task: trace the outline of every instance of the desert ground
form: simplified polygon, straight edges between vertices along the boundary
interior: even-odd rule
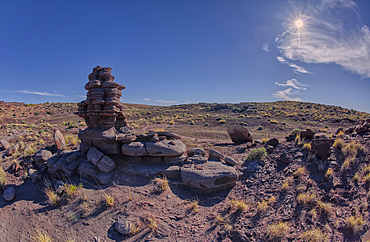
[[[141,176],[133,174],[122,174],[113,178],[109,184],[101,185],[97,181],[76,175],[62,179],[56,179],[35,165],[34,156],[43,148],[57,154],[54,136],[55,130],[61,130],[66,142],[65,152],[78,151],[80,142],[77,134],[87,126],[83,119],[74,114],[77,110],[77,103],[46,103],[40,104],[0,103],[0,139],[8,142],[11,147],[18,144],[19,148],[10,154],[7,147],[0,150],[0,215],[0,241],[208,241],[370,241],[369,203],[370,199],[370,132],[368,127],[359,133],[354,130],[370,119],[370,114],[335,106],[309,103],[283,101],[270,103],[211,104],[207,103],[167,106],[168,107],[126,104],[125,114],[129,126],[134,128],[136,134],[144,134],[150,131],[166,131],[180,135],[187,148],[202,148],[207,152],[212,149],[232,158],[239,164],[235,166],[240,177],[234,187],[225,191],[208,194],[199,194],[184,186],[181,182],[163,177]],[[254,142],[233,143],[226,130],[231,125],[245,126],[253,136]],[[315,138],[333,141],[326,157],[320,157],[311,146]],[[130,234],[122,235],[115,228],[115,224],[122,217],[130,222]],[[4,190],[14,187],[16,194],[13,200],[7,201],[3,198]],[[299,135],[308,128],[315,133],[313,137],[305,138]],[[273,138],[278,139],[278,144],[270,143]]]

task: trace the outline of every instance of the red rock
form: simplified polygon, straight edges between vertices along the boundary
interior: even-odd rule
[[[230,137],[234,143],[243,142],[253,142],[253,139],[249,131],[246,127],[240,126],[232,126],[228,128],[227,131]]]
[[[58,130],[56,130],[54,134],[54,136],[55,144],[58,150],[63,150],[65,146],[66,146],[64,137],[62,133]]]

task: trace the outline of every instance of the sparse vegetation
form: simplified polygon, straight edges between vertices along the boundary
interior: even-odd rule
[[[272,224],[268,226],[267,233],[267,237],[268,235],[270,239],[274,240],[285,237],[290,228],[288,224],[284,222],[280,222],[278,223]]]
[[[248,205],[243,201],[234,199],[230,201],[230,205],[232,209],[235,209],[241,212],[243,212],[247,210],[248,209]]]
[[[352,216],[347,219],[346,222],[347,227],[354,233],[357,233],[361,231],[365,223],[365,220],[361,217],[363,216],[360,215],[356,216]]]
[[[308,172],[306,168],[305,167],[301,167],[297,169],[293,174],[293,175],[295,178],[299,178],[308,174]]]
[[[46,233],[48,232],[44,232],[37,230],[36,229],[36,234],[32,236],[32,239],[36,242],[52,242],[52,241],[51,237]]]
[[[2,168],[1,166],[0,169],[0,190],[3,189],[6,181],[6,174]]]
[[[104,198],[107,206],[112,207],[115,205],[115,200],[113,196],[114,195],[112,195],[105,193],[104,194]]]
[[[264,147],[260,147],[262,148],[252,149],[247,157],[247,161],[260,160],[264,159],[267,155],[266,149]]]
[[[313,229],[307,231],[302,234],[300,239],[302,239],[299,241],[308,242],[324,242],[328,241],[328,235],[322,232],[321,230],[313,228]]]

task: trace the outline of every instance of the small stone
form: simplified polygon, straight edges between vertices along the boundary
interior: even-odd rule
[[[279,140],[277,138],[273,138],[269,140],[268,139],[267,144],[273,146],[274,147],[279,144]]]
[[[11,147],[9,143],[5,140],[4,139],[0,139],[0,144],[2,148],[6,150]]]
[[[60,195],[63,191],[65,183],[61,180],[60,180],[55,184],[54,188],[55,186],[56,193]]]
[[[164,223],[159,223],[157,228],[156,233],[157,237],[162,238],[170,236],[171,232],[171,228],[168,224],[163,222]]]
[[[115,163],[112,159],[107,156],[105,156],[99,161],[98,166],[98,168],[105,173],[108,173],[112,171],[115,167]]]
[[[87,154],[87,158],[92,164],[97,165],[99,161],[103,158],[104,154],[94,147],[90,148],[90,149]]]
[[[43,150],[45,149],[41,150],[34,155],[34,160],[36,163],[45,162],[50,158],[53,156],[51,152],[48,150]]]
[[[12,155],[13,154],[18,151],[19,147],[18,143],[17,145],[16,143],[15,145],[11,147],[7,150],[5,154],[8,156]]]
[[[233,158],[226,156],[224,160],[227,164],[234,166],[238,165],[238,164]]]
[[[34,183],[36,183],[42,179],[42,176],[41,175],[37,170],[33,169],[29,169],[28,173],[29,175],[29,176]]]
[[[4,199],[5,200],[9,202],[13,200],[14,199],[16,194],[16,190],[12,187],[10,187],[5,190],[3,195]]]
[[[115,227],[116,231],[120,233],[121,234],[125,235],[129,234],[131,230],[131,226],[130,222],[123,218],[119,219],[115,224]]]
[[[202,148],[192,148],[188,150],[188,156],[190,157],[196,154],[200,154],[204,156],[206,155],[206,153],[204,149]]]
[[[212,149],[210,149],[208,153],[209,153],[209,157],[211,157],[216,158],[222,160],[220,159],[224,159],[224,155],[217,151]]]

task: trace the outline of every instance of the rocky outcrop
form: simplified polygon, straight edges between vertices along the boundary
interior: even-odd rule
[[[311,145],[313,151],[319,158],[323,160],[328,158],[330,154],[330,149],[334,142],[334,140],[327,138],[316,138],[312,140]]]
[[[246,127],[242,126],[232,126],[228,128],[227,131],[230,137],[234,143],[245,142],[253,142],[253,139],[249,131]]]

